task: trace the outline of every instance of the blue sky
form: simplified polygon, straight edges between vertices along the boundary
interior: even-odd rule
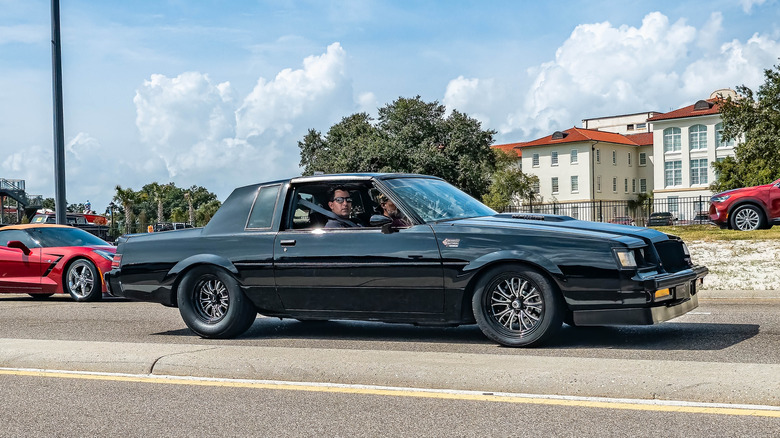
[[[69,203],[90,202],[100,212],[111,201],[116,184],[137,189],[149,182],[204,185],[223,200],[235,186],[300,174],[298,142],[310,127],[323,132],[343,117],[359,111],[371,113],[401,96],[434,100],[479,119],[485,128],[496,130],[496,143],[530,140],[580,124],[584,118],[648,111],[669,111],[708,97],[712,91],[744,84],[755,89],[763,82],[763,71],[780,62],[780,0],[642,1],[201,1],[197,0],[115,1],[61,0],[67,194]],[[54,197],[53,170],[50,0],[0,0],[0,178],[25,179],[29,193]]]

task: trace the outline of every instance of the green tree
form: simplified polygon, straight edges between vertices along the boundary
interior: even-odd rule
[[[723,140],[741,139],[744,135],[744,142],[737,145],[735,149],[735,157],[711,164],[719,176],[710,189],[717,192],[735,188],[766,184],[780,177],[780,65],[764,71],[765,83],[760,86],[757,93],[744,85],[737,87],[737,93],[742,97],[738,99],[727,98],[721,102],[720,112],[723,120]]]
[[[379,109],[379,118],[375,122],[367,113],[357,113],[346,117],[331,127],[324,138],[318,131],[310,130],[298,144],[301,154],[301,165],[306,176],[318,171],[328,173],[357,172],[401,172],[431,174],[446,179],[473,196],[479,197],[488,191],[491,175],[496,169],[495,156],[490,149],[495,131],[482,129],[480,122],[458,111],[453,111],[447,116],[445,107],[437,102],[425,102],[418,96],[414,98],[401,98]]]
[[[532,175],[526,175],[515,165],[517,158],[510,154],[496,149],[496,164],[498,169],[494,172],[489,192],[482,197],[482,201],[491,208],[500,212],[502,211],[515,200],[521,200],[532,199],[536,196],[533,188],[534,184],[539,182],[538,176]]]
[[[124,216],[124,222],[125,226],[124,233],[130,233],[134,232],[134,217],[133,206],[136,201],[137,197],[136,193],[131,188],[123,189],[119,184],[115,188],[115,195],[113,199],[121,204]]]

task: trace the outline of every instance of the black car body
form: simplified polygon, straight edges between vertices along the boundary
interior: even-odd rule
[[[105,277],[112,295],[176,306],[189,327],[202,337],[234,337],[249,328],[259,311],[262,315],[305,320],[352,319],[443,325],[477,323],[487,336],[503,345],[526,346],[543,343],[565,322],[575,325],[654,324],[683,314],[698,306],[697,286],[708,270],[692,264],[686,247],[680,239],[646,228],[581,221],[563,216],[497,213],[437,177],[390,174],[355,174],[302,177],[236,188],[206,227],[162,233],[129,235],[120,237],[113,268]],[[323,228],[325,221],[343,221],[328,210],[328,190],[336,185],[347,191],[352,204],[351,227]],[[392,219],[380,215],[379,200],[391,199],[409,226],[397,227]]]
[[[670,226],[674,225],[676,219],[674,217],[670,212],[656,212],[649,215],[647,226]]]

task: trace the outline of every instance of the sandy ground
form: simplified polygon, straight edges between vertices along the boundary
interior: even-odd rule
[[[753,240],[751,241],[718,241],[714,242],[694,241],[687,242],[694,263],[708,267],[710,272],[704,281],[703,289],[720,290],[780,290],[780,240]]]

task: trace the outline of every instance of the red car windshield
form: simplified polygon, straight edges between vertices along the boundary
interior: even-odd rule
[[[58,247],[81,246],[111,246],[107,242],[87,232],[77,228],[32,228],[27,230],[31,237],[43,247]]]

